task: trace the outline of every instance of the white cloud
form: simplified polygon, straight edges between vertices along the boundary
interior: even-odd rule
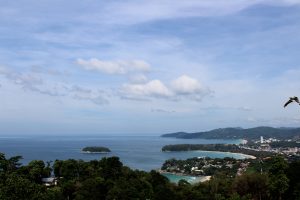
[[[183,75],[173,81],[171,84],[172,89],[178,94],[187,95],[189,94],[200,93],[204,90],[205,90],[198,80],[197,80],[186,75]]]
[[[81,59],[77,59],[76,63],[82,67],[86,70],[98,71],[103,73],[112,74],[126,74],[130,72],[146,72],[150,70],[150,65],[146,62],[142,60],[121,61],[105,61],[94,58],[92,58],[88,60]]]
[[[162,81],[158,80],[152,80],[148,82],[144,83],[136,84],[135,83],[131,84],[124,84],[121,90],[122,95],[127,98],[134,99],[138,99],[157,98],[155,97],[164,98],[170,100],[177,100],[188,99],[198,101],[202,100],[203,97],[211,93],[211,90],[205,87],[196,79],[190,77],[186,75],[183,75],[173,81],[168,85],[165,85]]]
[[[137,99],[141,98],[143,99],[147,97],[162,97],[167,98],[172,96],[173,95],[171,91],[159,80],[152,80],[144,84],[124,84],[122,88],[122,93],[126,96],[124,97],[133,98],[137,98]]]
[[[171,88],[177,97],[178,98],[189,98],[193,100],[200,101],[201,101],[203,97],[212,93],[212,91],[208,88],[201,84],[198,80],[193,78],[186,75],[183,75],[179,77],[171,82]]]

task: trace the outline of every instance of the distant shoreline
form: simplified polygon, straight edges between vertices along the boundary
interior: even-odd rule
[[[208,151],[196,150],[194,151],[207,152],[212,152],[223,153],[227,153],[236,155],[240,155],[246,157],[243,159],[255,159],[258,158],[252,155],[240,153],[227,152],[223,151],[225,152],[221,151]]]
[[[215,151],[199,150],[190,150],[188,151],[161,151],[164,152],[168,153],[171,152],[208,152],[223,153],[227,153],[231,154],[244,156],[245,157],[241,159],[254,159],[258,158],[252,155],[240,153],[236,153],[227,151]],[[228,155],[227,157],[229,157]]]

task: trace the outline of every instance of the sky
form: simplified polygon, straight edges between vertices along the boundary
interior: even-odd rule
[[[12,1],[0,0],[0,135],[27,134],[160,134],[181,131],[194,132],[226,127],[241,127],[246,128],[260,126],[287,127],[300,127],[300,107],[295,102],[284,109],[283,105],[290,96],[300,96],[300,0],[135,0],[116,0],[112,1],[96,0],[25,0],[16,0]]]

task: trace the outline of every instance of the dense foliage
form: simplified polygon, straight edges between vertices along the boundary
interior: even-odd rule
[[[172,184],[165,177],[154,171],[148,172],[133,170],[127,167],[123,166],[117,157],[104,158],[100,160],[94,160],[87,162],[80,160],[56,160],[51,167],[50,162],[46,163],[36,160],[31,162],[27,165],[21,166],[19,161],[22,157],[16,156],[17,157],[6,158],[4,154],[0,153],[0,200],[7,200],[73,200],[115,199],[130,200],[135,199],[172,200],[220,200],[224,199],[235,200],[265,199],[276,200],[284,199],[286,200],[299,199],[300,195],[300,162],[287,163],[282,157],[275,157],[263,163],[259,162],[253,166],[251,171],[240,176],[229,176],[223,173],[214,174],[213,178],[208,182],[192,185],[185,181],[181,180],[178,185]],[[47,177],[51,175],[51,170],[58,179],[58,184],[51,187],[46,187],[41,183],[42,178]],[[266,165],[263,172],[258,171],[260,164]]]
[[[299,138],[300,132],[300,128],[283,128],[263,127],[257,127],[253,128],[244,129],[240,128],[222,128],[216,129],[209,131],[190,133],[181,132],[166,134],[162,135],[162,137],[169,137],[184,138],[189,139],[193,138],[214,139],[238,139],[242,138],[250,140],[257,140],[261,137],[259,136],[263,136],[266,138],[273,138],[282,139]]]
[[[89,147],[86,147],[81,150],[84,152],[99,153],[103,152],[103,153],[107,152],[111,152],[109,148],[105,147],[97,146],[93,146]]]

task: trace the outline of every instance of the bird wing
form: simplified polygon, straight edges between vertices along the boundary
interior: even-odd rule
[[[293,102],[291,99],[285,103],[284,106],[285,107],[292,102]]]
[[[296,103],[297,101],[298,105],[300,103],[298,97],[295,97],[294,99]]]

